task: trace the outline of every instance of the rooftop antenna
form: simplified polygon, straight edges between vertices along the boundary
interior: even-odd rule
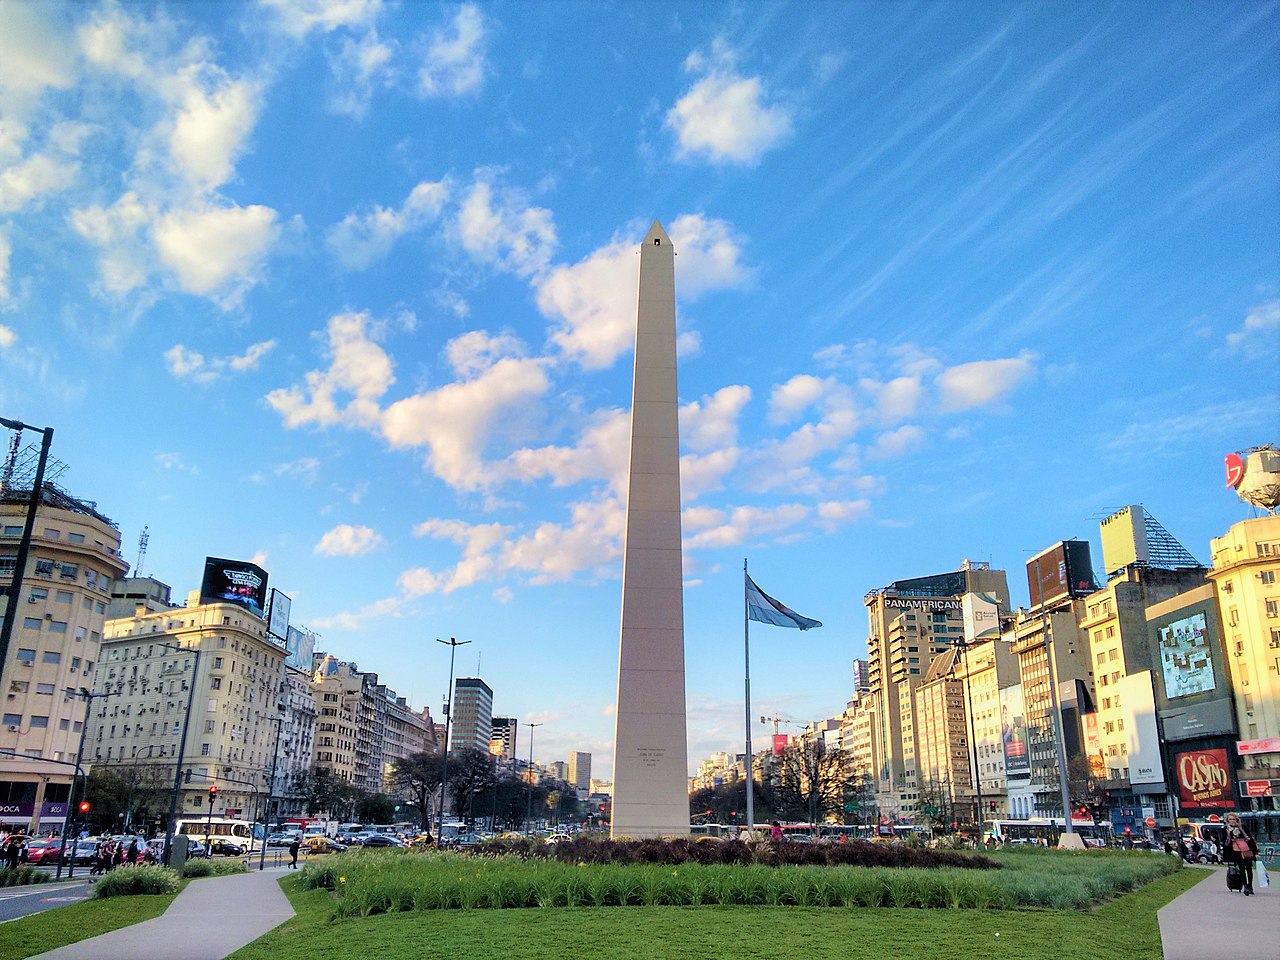
[[[481,676],[481,651],[477,650],[477,661],[476,676],[479,677]]]
[[[0,490],[10,488],[19,450],[21,439],[21,432],[15,431],[10,434],[9,445],[9,450],[4,461],[3,467],[0,467]]]
[[[142,577],[142,569],[149,541],[149,528],[144,526],[139,536],[138,549],[138,558],[134,568],[133,575],[136,577]]]

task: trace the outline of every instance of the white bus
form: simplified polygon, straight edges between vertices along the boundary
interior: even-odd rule
[[[246,853],[254,852],[260,848],[264,838],[263,825],[243,820],[216,816],[192,816],[178,819],[176,833],[184,833],[191,839],[203,843],[210,839],[221,839],[236,843],[244,847]]]

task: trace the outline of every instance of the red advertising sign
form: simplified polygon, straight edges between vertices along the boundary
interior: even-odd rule
[[[785,734],[773,734],[773,755],[781,755],[784,753],[789,741],[789,735]]]
[[[1234,807],[1227,753],[1225,748],[1177,753],[1174,764],[1178,783],[1180,801],[1183,806],[1203,808],[1225,808],[1230,809]]]
[[[1225,455],[1226,482],[1226,486],[1230,488],[1236,488],[1242,480],[1245,470],[1245,465],[1241,457],[1238,454],[1233,453]]]
[[[1271,780],[1249,780],[1244,782],[1244,786],[1246,795],[1252,797],[1269,797],[1273,795],[1273,784]]]
[[[1238,741],[1236,745],[1238,754],[1245,755],[1275,752],[1280,754],[1280,737]]]

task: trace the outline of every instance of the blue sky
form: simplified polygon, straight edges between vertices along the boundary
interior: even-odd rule
[[[967,557],[1007,569],[1015,602],[1026,603],[1025,558],[1063,537],[1096,538],[1099,518],[1139,501],[1197,556],[1246,510],[1222,485],[1222,454],[1277,438],[1280,355],[1280,21],[1276,4],[495,3],[450,5],[350,0],[229,4],[0,4],[0,414],[55,428],[63,485],[119,522],[131,563],[142,526],[151,531],[144,569],[186,596],[208,555],[259,560],[327,651],[354,661],[438,716],[449,660],[436,638],[464,638],[458,674],[480,673],[495,690],[495,712],[538,722],[537,760],[590,750],[598,775],[610,775],[637,243],[658,217],[677,246],[690,761],[742,743],[742,561],[765,591],[826,626],[806,634],[758,626],[752,636],[755,712],[806,721],[839,713],[850,693],[849,660],[866,654],[863,593],[897,579],[955,569]]]

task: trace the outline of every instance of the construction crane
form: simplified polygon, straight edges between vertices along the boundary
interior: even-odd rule
[[[771,717],[761,716],[760,723],[763,724],[771,722],[773,725],[773,732],[775,736],[779,734],[779,724],[788,724],[804,728],[805,724],[776,716]]]

